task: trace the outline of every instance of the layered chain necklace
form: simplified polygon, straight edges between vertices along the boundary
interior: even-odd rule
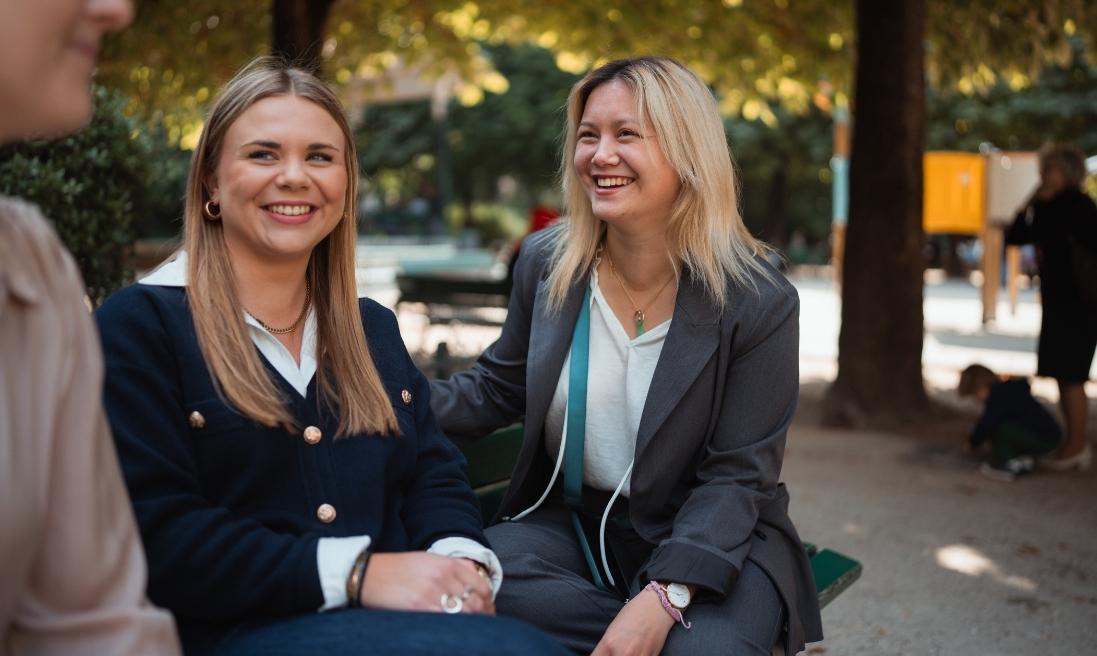
[[[663,284],[649,301],[642,308],[634,299],[628,287],[616,269],[612,258],[606,248],[605,253],[611,273],[626,296],[634,310],[633,317],[637,338],[645,332],[645,309],[650,308],[653,303],[659,298],[662,293],[675,278],[673,274]]]
[[[278,335],[287,334],[294,332],[302,322],[306,316],[311,303],[311,288],[309,283],[306,279],[306,289],[305,300],[298,316],[290,326],[285,328],[274,328],[263,321],[254,314],[245,308],[245,311],[268,332]]]

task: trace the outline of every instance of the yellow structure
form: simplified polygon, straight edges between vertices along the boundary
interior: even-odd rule
[[[923,224],[926,234],[963,234],[976,235],[982,232],[986,222],[986,172],[987,164],[985,155],[959,152],[927,152],[924,156],[924,197]]]

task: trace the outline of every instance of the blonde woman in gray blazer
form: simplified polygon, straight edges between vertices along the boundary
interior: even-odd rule
[[[643,58],[612,62],[588,74],[570,93],[562,165],[566,218],[557,226],[527,240],[518,262],[507,320],[501,336],[470,370],[432,384],[433,408],[450,437],[475,438],[520,419],[525,421],[525,440],[496,524],[486,531],[507,575],[497,600],[498,611],[532,621],[578,652],[597,654],[769,654],[779,642],[790,654],[823,637],[810,566],[787,512],[789,497],[779,479],[786,436],[798,396],[798,298],[793,287],[764,261],[765,249],[742,224],[732,163],[715,100],[695,74],[671,59]]]

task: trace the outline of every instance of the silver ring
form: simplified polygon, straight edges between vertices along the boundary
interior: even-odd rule
[[[444,613],[451,614],[457,614],[461,612],[463,608],[463,599],[459,597],[454,597],[447,593],[441,595],[440,600],[441,609]]]

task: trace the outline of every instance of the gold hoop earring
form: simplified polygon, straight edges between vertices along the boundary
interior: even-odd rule
[[[221,209],[219,205],[211,200],[206,202],[204,206],[204,213],[211,219],[219,219],[221,216]]]

